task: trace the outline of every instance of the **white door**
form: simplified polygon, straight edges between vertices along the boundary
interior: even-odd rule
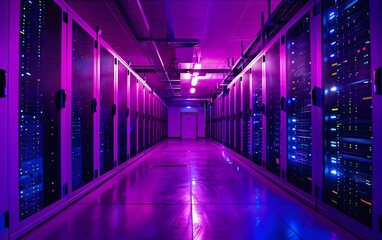
[[[197,137],[197,114],[193,113],[189,113],[187,114],[183,113],[182,115],[181,113],[181,138],[184,139],[196,139]]]

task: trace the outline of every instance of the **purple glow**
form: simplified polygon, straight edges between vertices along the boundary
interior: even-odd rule
[[[191,88],[190,91],[190,93],[194,94],[195,92],[195,88]]]
[[[191,73],[188,72],[184,74],[184,79],[188,80],[191,79]]]
[[[194,86],[196,86],[198,82],[198,77],[193,76],[191,81],[191,85]]]

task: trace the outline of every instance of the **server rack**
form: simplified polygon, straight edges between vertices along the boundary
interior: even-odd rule
[[[250,109],[250,81],[251,69],[250,69],[245,73],[243,74],[242,81],[242,117],[242,144],[243,156],[247,158],[250,158]]]
[[[229,89],[229,107],[230,116],[229,135],[229,148],[233,150],[235,149],[235,114],[234,110],[235,105],[234,100],[234,91],[233,89]]]
[[[71,142],[72,172],[72,190],[74,191],[80,188],[94,179],[94,130],[94,111],[91,107],[96,100],[93,89],[95,89],[95,78],[96,74],[94,70],[96,63],[94,60],[97,53],[94,47],[95,38],[83,28],[74,19],[68,23],[72,25],[72,40],[70,43],[72,51],[70,55],[72,60],[72,77],[71,81],[72,97],[68,99],[68,105],[71,106],[71,126],[72,138]]]
[[[136,156],[137,152],[137,130],[138,126],[137,121],[137,99],[138,81],[135,77],[131,77],[130,80],[130,156],[132,157]]]
[[[114,57],[104,46],[100,45],[100,112],[100,174],[102,175],[107,172],[114,168],[114,155],[113,151],[114,147],[114,117],[115,113],[114,92]]]
[[[119,165],[127,161],[128,157],[128,117],[129,113],[128,108],[128,69],[120,62],[118,62],[118,163]]]
[[[150,143],[149,139],[150,131],[150,113],[149,109],[150,99],[150,93],[148,89],[146,88],[144,89],[145,95],[145,109],[144,122],[144,126],[145,138],[144,149],[146,149],[149,147]]]
[[[144,124],[143,126],[144,120],[144,95],[143,84],[139,82],[137,85],[138,85],[138,93],[137,98],[138,102],[137,103],[137,107],[138,131],[138,153],[142,152],[143,151],[144,141]]]
[[[127,116],[133,114],[130,108],[136,110],[136,82],[144,82],[130,67],[95,31],[84,23],[63,1],[57,0],[45,1],[27,0],[1,1],[0,6],[0,26],[2,34],[0,49],[5,57],[0,59],[0,68],[6,70],[7,76],[14,80],[7,83],[7,96],[3,91],[3,72],[0,70],[0,98],[1,126],[8,129],[7,133],[0,136],[0,150],[2,154],[0,161],[0,223],[10,222],[5,228],[0,224],[0,238],[17,238],[56,213],[115,173],[113,169],[125,164],[129,156],[130,140],[129,128],[136,130],[133,120]],[[12,49],[12,54],[8,53],[8,49]],[[160,102],[160,107],[166,107]],[[130,86],[130,81],[135,83]]]
[[[351,1],[345,0],[325,1],[310,1],[272,38],[267,38],[259,54],[229,85],[230,93],[235,90],[241,78],[246,79],[248,71],[252,71],[251,90],[251,129],[250,133],[252,161],[247,163],[307,203],[361,237],[378,239],[382,237],[380,229],[382,210],[380,193],[382,177],[378,172],[382,169],[381,157],[382,127],[376,122],[380,115],[378,111],[382,106],[382,97],[380,91],[380,75],[382,60],[378,52],[382,50],[378,43],[382,41],[381,21],[382,3],[378,1]],[[244,113],[247,108],[244,87],[242,96]],[[232,95],[228,95],[231,117],[232,111]]]
[[[286,85],[286,100],[287,104],[286,108],[287,116],[287,159],[286,170],[287,174],[286,178],[288,182],[298,187],[309,194],[312,192],[312,124],[311,95],[312,82],[311,77],[311,67],[310,28],[310,12],[308,12],[298,20],[286,33]]]
[[[150,107],[150,146],[152,146],[154,142],[154,110],[153,112],[154,108],[154,96],[152,91],[150,94],[150,105],[149,103]]]
[[[265,111],[265,121],[267,132],[265,136],[266,138],[266,169],[280,177],[280,162],[281,164],[280,155],[281,150],[280,141],[281,128],[280,97],[280,42],[277,40],[265,54],[266,68],[266,83],[265,90],[266,88]]]
[[[265,106],[263,103],[263,76],[262,78],[263,72],[263,67],[264,63],[263,63],[262,59],[259,59],[253,64],[252,69],[252,110],[253,108],[252,117],[252,130],[250,134],[252,134],[252,161],[260,166],[263,165],[263,115],[265,112]]]
[[[225,108],[225,146],[229,146],[230,140],[230,113],[229,108],[230,110],[229,100],[229,96],[227,93],[226,95],[222,95],[224,96]]]

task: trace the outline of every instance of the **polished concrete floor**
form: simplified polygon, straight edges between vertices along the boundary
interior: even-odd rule
[[[129,167],[84,197],[25,236],[24,239],[163,239],[179,239],[183,240],[192,239],[268,239],[355,239],[350,234],[311,209],[253,171],[245,169],[221,147],[207,140],[180,140],[170,139],[160,145],[134,165]]]

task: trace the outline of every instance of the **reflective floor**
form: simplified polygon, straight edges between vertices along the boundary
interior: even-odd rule
[[[133,166],[126,169],[81,199],[28,234],[22,239],[167,239],[220,239],[355,239],[350,234],[311,209],[253,171],[243,169],[234,157],[228,155],[224,148],[206,140],[180,140],[170,139],[159,146]]]

